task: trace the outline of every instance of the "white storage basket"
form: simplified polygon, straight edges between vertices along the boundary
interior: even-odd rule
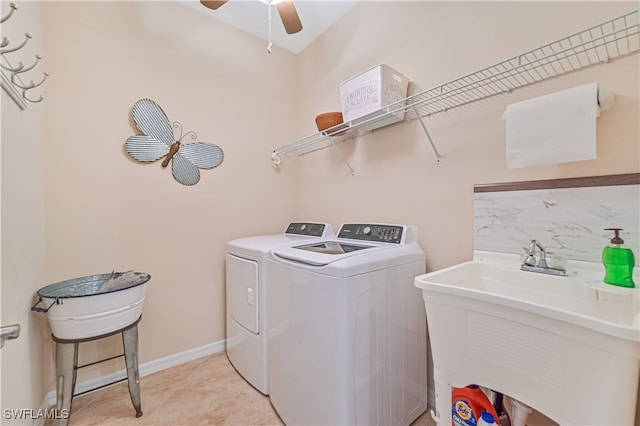
[[[405,111],[405,101],[409,82],[408,78],[383,63],[359,74],[339,85],[344,122],[351,122],[355,125],[365,122],[370,122],[361,126],[362,129],[371,130],[395,123],[404,119]]]

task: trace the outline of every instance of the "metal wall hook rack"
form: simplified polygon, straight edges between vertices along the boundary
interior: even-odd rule
[[[1,67],[7,70],[12,72],[12,74],[11,79],[14,84],[18,84],[15,81],[17,73],[18,74],[23,73],[28,71],[32,69],[36,66],[40,59],[43,59],[38,55],[36,55],[36,61],[29,67],[25,68],[23,63],[21,61],[19,64],[16,68]],[[45,73],[46,77],[47,73]]]
[[[344,123],[316,134],[273,150],[276,156],[280,153],[294,153],[301,155],[332,145],[326,140],[361,129],[373,129],[387,125],[385,121],[393,114],[397,114],[399,110],[405,112],[405,121],[419,120],[436,157],[436,163],[441,163],[441,158],[428,132],[423,119],[466,105],[498,95],[504,94],[546,80],[592,66],[607,63],[614,59],[640,52],[640,8],[624,15],[607,21],[475,72],[410,96],[379,110],[373,117],[365,121]]]
[[[17,46],[0,50],[0,54],[4,55],[4,54],[13,52],[17,51],[25,46],[27,43],[32,37],[29,33],[25,33],[25,38],[23,42]],[[3,37],[2,47],[5,47],[9,45],[9,40],[5,37]]]
[[[18,51],[26,46],[26,45],[32,37],[30,33],[25,33],[25,37],[22,42],[14,46],[10,46],[11,42],[7,37],[3,37],[0,46],[0,64],[1,86],[16,103],[20,109],[25,109],[29,103],[38,103],[43,101],[44,97],[41,95],[37,98],[30,97],[30,91],[42,85],[50,74],[43,72],[43,77],[37,84],[32,80],[27,84],[21,79],[22,75],[34,69],[42,58],[40,55],[35,55],[35,61],[32,65],[25,67],[24,63],[20,62],[16,65],[12,65],[11,61],[8,55]],[[0,23],[6,22],[18,8],[15,3],[10,3],[10,8],[8,14],[0,19]]]
[[[13,15],[14,11],[18,9],[18,7],[14,4],[16,3],[10,3],[9,7],[10,7],[9,13],[5,16],[1,18],[0,19],[0,24],[5,22],[6,21]]]

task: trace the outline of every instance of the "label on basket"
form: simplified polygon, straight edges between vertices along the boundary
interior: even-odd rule
[[[402,100],[405,96],[400,85],[396,84],[388,84],[384,90],[385,104],[390,105]],[[394,107],[389,109],[390,112],[394,112],[399,109],[403,107],[403,105],[399,104]]]
[[[364,105],[379,104],[380,102],[380,88],[379,90],[380,81],[376,78],[372,78],[349,92],[343,97],[343,113],[348,114],[353,111],[363,107]]]

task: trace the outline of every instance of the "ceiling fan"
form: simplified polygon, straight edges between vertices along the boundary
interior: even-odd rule
[[[289,34],[293,34],[302,30],[302,24],[299,17],[293,0],[259,0],[262,2],[270,6],[275,5],[277,9],[286,31]],[[227,2],[229,0],[201,0],[201,4],[210,9],[216,10]]]

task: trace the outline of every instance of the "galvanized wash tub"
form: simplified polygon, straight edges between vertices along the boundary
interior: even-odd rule
[[[145,296],[147,282],[151,279],[150,275],[142,272],[126,271],[87,276],[63,281],[46,286],[37,291],[39,300],[30,310],[45,313],[48,318],[52,333],[56,338],[72,340],[90,338],[107,334],[120,329],[134,322],[140,317]],[[39,307],[41,303],[46,306]]]

